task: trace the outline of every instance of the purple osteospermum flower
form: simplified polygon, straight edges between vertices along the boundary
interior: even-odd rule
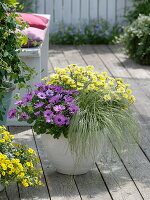
[[[79,107],[74,104],[73,104],[71,105],[70,105],[68,109],[69,109],[70,112],[68,113],[72,114],[76,113],[79,109]]]
[[[31,93],[29,93],[25,95],[24,98],[24,102],[30,102],[32,100],[32,96]]]
[[[46,97],[45,93],[41,92],[40,92],[36,95],[41,99],[46,99]]]
[[[57,114],[59,115],[54,116],[54,122],[56,125],[60,125],[60,126],[65,124],[65,116],[61,114]]]
[[[18,105],[23,105],[25,103],[21,100],[17,101],[13,104]]]
[[[45,109],[49,108],[53,105],[51,103],[46,106],[45,105]]]
[[[65,110],[65,106],[59,105],[57,105],[53,107],[54,111],[56,112],[60,112],[64,110]]]
[[[62,92],[63,88],[60,86],[54,86],[54,91],[60,93]]]
[[[74,100],[74,98],[66,95],[65,94],[64,99],[66,103],[70,102],[73,102]]]
[[[45,118],[52,117],[53,116],[53,112],[51,110],[48,110],[44,111],[44,116]]]
[[[11,109],[10,111],[9,109],[8,115],[9,119],[11,119],[17,116],[17,110],[15,109]]]
[[[37,90],[35,90],[33,91],[36,96],[39,92],[38,90]]]
[[[24,111],[21,115],[21,118],[25,120],[28,120],[29,118],[29,117]]]
[[[52,122],[52,117],[50,117],[48,118],[47,116],[46,121],[48,123]]]
[[[40,102],[38,103],[33,107],[35,108],[39,108],[43,106],[44,104],[44,102]]]
[[[38,111],[34,113],[34,115],[39,116],[40,115],[40,111]]]
[[[60,100],[61,96],[60,95],[56,95],[52,97],[49,101],[51,104],[53,102],[58,103]]]
[[[54,95],[54,92],[51,90],[49,88],[46,92],[46,94],[49,98],[50,97]]]
[[[51,110],[48,110],[44,111],[44,116],[46,120],[46,122],[50,123],[51,121],[52,123],[53,112]]]
[[[43,87],[45,85],[43,84],[35,84],[35,86],[39,88],[39,87]]]
[[[71,118],[67,117],[65,119],[65,124],[68,125],[69,125],[70,121],[70,119]]]

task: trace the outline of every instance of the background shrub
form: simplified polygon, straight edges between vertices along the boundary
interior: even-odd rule
[[[138,62],[142,64],[150,64],[150,16],[140,15],[139,15],[138,19],[137,19],[130,25],[124,28],[124,34],[120,37],[119,42],[122,42],[126,50],[126,53],[132,58]]]
[[[18,3],[19,1],[19,6],[17,7],[17,11],[20,12],[30,13],[34,12],[34,7],[35,1],[33,0],[17,0]]]
[[[134,9],[129,11],[126,17],[127,20],[131,23],[136,19],[138,18],[139,14],[143,14],[148,16],[150,13],[150,0],[132,0],[133,2],[133,7]]]
[[[68,24],[60,24],[58,25],[57,30],[50,33],[50,43],[53,44],[105,44],[112,43],[116,35],[117,37],[122,31],[122,30],[121,26],[117,25],[116,25],[112,27],[105,21],[101,19],[100,21],[92,20],[88,25],[87,23],[77,24],[76,25],[72,24],[66,25]]]

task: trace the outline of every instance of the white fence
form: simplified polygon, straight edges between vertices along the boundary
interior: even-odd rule
[[[37,0],[36,8],[36,12],[39,13],[50,14],[51,16],[51,26],[53,27],[54,24],[63,23],[78,23],[84,21],[88,21],[92,19],[104,18],[112,24],[117,23],[122,21],[124,15],[127,11],[127,9],[132,7],[132,0]]]

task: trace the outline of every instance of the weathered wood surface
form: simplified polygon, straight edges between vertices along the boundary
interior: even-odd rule
[[[41,180],[45,183],[45,187],[36,189],[32,188],[23,188],[14,184],[11,185],[0,194],[0,200],[10,199],[15,200],[28,200],[33,199],[50,200],[77,200],[81,199],[86,200],[90,199],[101,200],[150,200],[150,136],[149,132],[150,128],[150,66],[141,66],[129,59],[119,50],[117,46],[96,45],[90,46],[91,45],[79,46],[51,46],[49,53],[49,72],[52,73],[55,67],[63,67],[69,64],[75,63],[79,65],[94,65],[97,71],[106,71],[112,76],[117,77],[121,77],[126,81],[132,85],[133,92],[137,99],[134,111],[142,134],[141,141],[137,141],[138,146],[137,147],[136,152],[133,156],[121,155],[118,154],[117,149],[115,149],[113,158],[107,157],[108,164],[104,165],[101,163],[97,163],[93,169],[88,173],[84,175],[75,177],[58,174],[48,161],[41,142],[40,137],[35,134],[33,134],[30,127],[10,127],[9,129],[16,137],[16,141],[18,141],[28,145],[36,150],[39,156],[44,175]]]

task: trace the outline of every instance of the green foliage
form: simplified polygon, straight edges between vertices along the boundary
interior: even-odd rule
[[[119,42],[122,42],[126,50],[127,55],[128,55],[136,61],[140,63],[141,64],[145,64],[149,65],[150,63],[150,34],[149,36],[150,30],[150,16],[148,16],[140,15],[137,20],[136,20],[130,25],[124,28],[124,34],[119,38]]]
[[[0,2],[0,21],[1,25],[0,28],[0,37],[1,35],[0,44],[0,50],[1,48],[0,55],[0,95],[2,98],[1,97],[0,102],[2,105],[2,100],[6,86],[6,82],[18,83],[18,88],[27,87],[26,82],[26,81],[30,80],[34,72],[34,70],[28,67],[21,59],[18,55],[20,51],[22,44],[27,43],[27,39],[25,36],[18,32],[15,31],[18,30],[22,30],[27,26],[25,22],[21,21],[21,22],[16,19],[17,16],[15,12],[15,7],[17,4],[15,0],[4,0]],[[27,72],[25,73],[23,75],[23,72]]]
[[[75,24],[59,24],[56,33],[54,30],[50,35],[50,43],[53,44],[106,44],[113,43],[114,38],[120,34],[120,32],[122,32],[121,26],[117,25],[110,27],[110,26],[106,21],[101,19],[101,20],[98,21],[94,20],[89,23],[90,24],[84,23],[79,25],[79,24],[73,25]]]
[[[138,18],[139,14],[147,15],[147,17],[150,13],[150,0],[141,0],[143,1],[139,0],[132,0],[133,2],[133,7],[134,9],[129,11],[126,17],[129,22],[131,23]]]
[[[17,11],[20,12],[30,13],[34,12],[33,5],[35,2],[36,1],[30,0],[25,0],[27,1],[21,0],[17,0],[17,1],[19,4],[18,8],[17,6]]]
[[[135,144],[134,138],[138,139],[138,132],[137,126],[131,114],[130,109],[124,109],[125,106],[129,107],[129,102],[122,100],[118,102],[116,101],[110,101],[108,102],[104,101],[103,96],[100,92],[92,92],[90,93],[82,93],[77,100],[80,108],[80,111],[76,113],[71,121],[70,127],[69,129],[68,138],[72,151],[75,152],[78,157],[81,158],[81,155],[87,155],[87,151],[89,154],[94,151],[93,156],[99,151],[99,147],[101,146],[101,149],[105,148],[104,145],[110,140],[114,145],[120,151],[131,144]]]

